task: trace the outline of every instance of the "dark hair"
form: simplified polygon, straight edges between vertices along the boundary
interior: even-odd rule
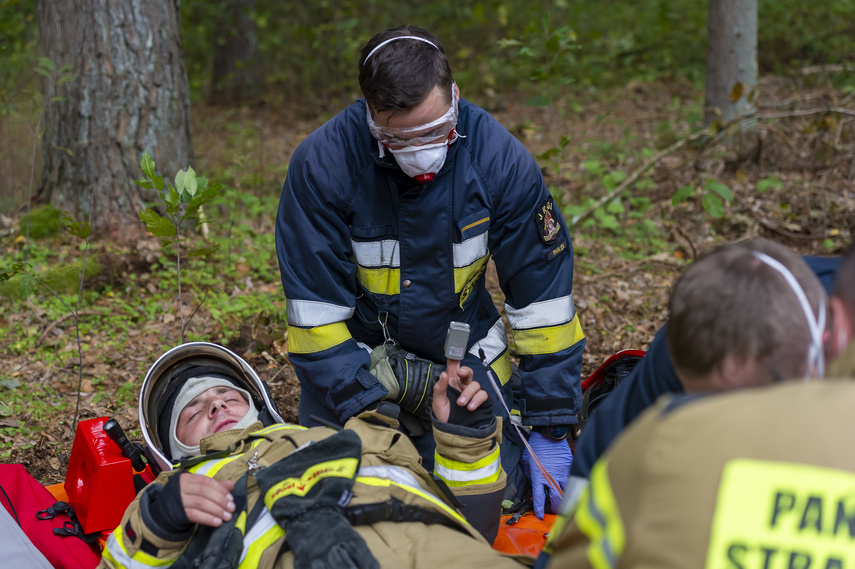
[[[450,105],[452,78],[450,67],[442,46],[438,39],[429,31],[417,26],[408,25],[384,31],[376,35],[362,48],[359,66],[359,83],[364,96],[373,111],[382,112],[387,110],[402,111],[410,110],[422,103],[436,86],[447,89]],[[397,40],[383,46],[366,62],[366,57],[378,45],[384,41],[398,36],[416,36],[428,40],[436,46],[417,40]]]
[[[842,300],[848,309],[850,315],[855,322],[855,243],[853,243],[839,265],[835,279],[833,294]]]
[[[802,288],[815,314],[825,294],[821,284],[803,260],[784,246],[764,239],[755,239],[739,243],[721,246],[692,263],[674,285],[670,300],[667,339],[675,369],[683,381],[702,382],[708,375],[721,367],[728,356],[734,356],[744,362],[755,360],[764,369],[776,370],[785,379],[804,375],[808,349],[811,338],[805,315],[793,291],[780,273],[753,255],[752,251],[762,252],[783,264],[794,276]]]

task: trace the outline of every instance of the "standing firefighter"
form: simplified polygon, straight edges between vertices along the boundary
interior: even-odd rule
[[[365,45],[360,56],[359,79],[364,96],[305,139],[292,157],[281,198],[276,227],[276,244],[284,291],[288,301],[289,355],[301,383],[300,423],[317,424],[312,417],[339,424],[389,398],[403,408],[402,421],[427,464],[432,458],[433,439],[426,419],[431,385],[442,368],[444,331],[452,320],[468,324],[472,332],[462,364],[475,369],[476,380],[486,385],[479,350],[501,384],[505,399],[519,411],[522,424],[533,427],[530,442],[547,471],[563,485],[573,458],[565,439],[568,426],[575,423],[581,400],[579,379],[584,340],[572,297],[573,255],[567,228],[544,183],[539,167],[523,145],[485,111],[462,99],[440,42],[426,29],[410,26],[380,32]],[[489,259],[494,259],[519,360],[519,374],[512,370],[505,326],[484,283]],[[525,486],[521,442],[512,429],[506,428],[501,452],[512,494]],[[545,477],[531,467],[536,513],[543,517]],[[507,417],[497,400],[496,413]]]
[[[145,377],[140,400],[140,419],[146,441],[165,466],[180,461],[175,470],[166,470],[136,497],[107,543],[101,567],[136,569],[153,567],[317,569],[451,567],[520,568],[519,563],[494,551],[484,536],[495,537],[505,476],[498,457],[497,424],[488,393],[472,380],[472,371],[464,366],[451,379],[444,373],[436,384],[430,414],[437,441],[435,474],[422,469],[416,449],[397,428],[396,407],[392,402],[348,420],[343,430],[282,424],[262,382],[245,362],[227,349],[205,342],[176,347],[162,356]]]

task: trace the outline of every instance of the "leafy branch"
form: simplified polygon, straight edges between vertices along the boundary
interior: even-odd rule
[[[178,296],[181,321],[181,342],[184,343],[187,323],[185,322],[181,287],[181,226],[184,221],[198,218],[203,205],[216,199],[222,195],[222,186],[218,183],[209,183],[208,179],[202,176],[198,176],[191,166],[184,170],[179,170],[174,179],[174,185],[155,173],[155,162],[149,154],[145,153],[142,157],[140,166],[145,178],[134,181],[140,187],[151,190],[156,190],[165,207],[167,215],[163,216],[150,208],[138,212],[139,219],[145,223],[147,230],[160,239],[162,247],[166,248],[175,245],[178,283]],[[217,251],[220,245],[192,250],[185,254],[190,257],[201,257],[209,255]]]

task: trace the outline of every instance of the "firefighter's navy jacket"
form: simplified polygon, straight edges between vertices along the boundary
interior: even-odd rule
[[[525,425],[575,424],[581,398],[579,378],[584,339],[572,298],[573,252],[567,228],[543,181],[539,167],[523,145],[483,109],[460,99],[457,132],[462,136],[450,146],[445,164],[432,183],[418,184],[400,170],[389,153],[380,158],[378,144],[367,128],[366,103],[361,98],[306,138],[293,154],[281,197],[276,226],[277,253],[287,304],[289,357],[303,385],[343,422],[388,393],[369,371],[369,350],[384,342],[383,323],[391,337],[417,356],[444,364],[444,343],[449,321],[466,322],[472,328],[464,364],[472,368],[483,385],[489,385],[477,355],[482,348],[497,379],[505,385],[511,374],[506,328],[484,283],[488,259],[494,259],[523,379],[518,405]]]

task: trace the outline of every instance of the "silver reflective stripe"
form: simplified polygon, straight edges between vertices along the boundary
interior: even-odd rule
[[[485,479],[494,475],[501,469],[501,462],[498,457],[492,463],[483,467],[472,470],[458,470],[450,469],[436,462],[434,468],[436,474],[448,482],[471,482]]]
[[[486,337],[477,342],[470,348],[469,352],[479,358],[479,348],[484,350],[488,364],[493,362],[507,347],[507,336],[503,320],[500,318],[491,328],[488,332]]]
[[[571,321],[576,314],[572,294],[563,297],[539,302],[532,303],[525,307],[517,309],[505,303],[506,314],[513,330],[518,330],[560,325]]]
[[[120,544],[114,532],[107,539],[106,549],[116,562],[127,569],[151,569],[153,566],[137,561],[131,558]],[[115,531],[123,531],[120,527]]]
[[[487,254],[488,250],[488,232],[484,232],[453,246],[453,260],[455,268],[462,268],[470,265]]]
[[[254,525],[246,533],[243,540],[243,549],[239,563],[243,563],[244,560],[253,542],[259,539],[271,529],[279,525],[265,506]]]
[[[400,249],[399,242],[395,240],[381,240],[383,241],[365,242],[360,242],[352,241],[352,247],[355,259],[358,264],[363,267],[385,267],[400,268],[400,259],[399,255]]]
[[[583,477],[571,475],[566,484],[563,498],[560,507],[560,514],[569,518],[575,511],[579,503],[581,497],[584,491],[590,484],[589,480]]]
[[[403,486],[413,487],[418,489],[424,491],[416,478],[406,469],[400,467],[388,466],[380,466],[360,467],[357,476],[380,478],[389,480]]]
[[[349,319],[355,313],[355,309],[351,307],[336,305],[322,302],[305,300],[286,299],[287,311],[287,319],[289,325],[302,327],[314,327],[331,324]]]

